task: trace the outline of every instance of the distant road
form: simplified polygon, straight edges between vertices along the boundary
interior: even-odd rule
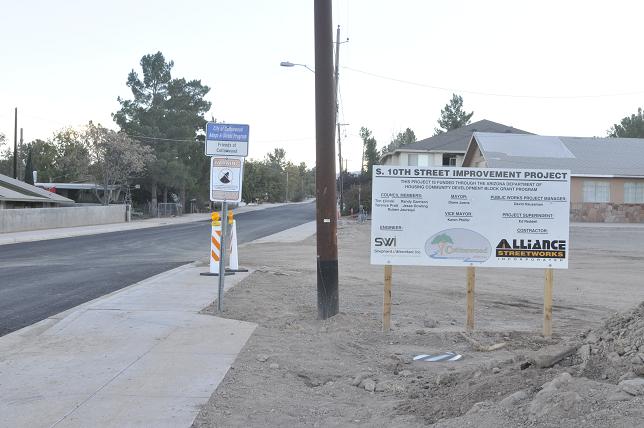
[[[210,248],[210,221],[198,222],[69,238],[4,245],[0,247],[0,336],[27,326],[63,311],[165,271],[207,256]],[[244,243],[315,220],[315,203],[289,205],[243,213],[235,216],[238,223],[238,243]]]

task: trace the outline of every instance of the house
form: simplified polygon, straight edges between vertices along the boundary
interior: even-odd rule
[[[59,194],[78,203],[91,204],[103,203],[99,196],[103,196],[105,187],[103,184],[99,184],[88,182],[38,182],[38,176],[37,171],[33,171],[34,185],[39,188]],[[108,188],[111,200],[118,201],[121,191],[120,186],[114,185],[109,185]]]
[[[381,164],[386,165],[421,166],[461,166],[468,145],[474,132],[488,132],[518,134],[528,134],[530,133],[509,126],[487,120],[481,120],[471,124],[400,147],[390,153],[385,154],[381,159]]]
[[[586,138],[474,132],[464,158],[463,166],[476,167],[505,168],[564,169],[571,170],[571,221],[608,222],[644,222],[644,139],[622,138]]]
[[[0,209],[21,208],[38,208],[64,206],[74,205],[74,201],[46,190],[37,187],[2,174],[0,174]]]

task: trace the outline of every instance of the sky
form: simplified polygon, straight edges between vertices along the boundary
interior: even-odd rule
[[[472,121],[487,119],[543,135],[582,136],[605,136],[609,128],[644,105],[644,58],[638,49],[644,2],[619,0],[607,1],[545,0],[534,2],[491,0],[333,0],[334,28],[341,27],[339,98],[343,155],[351,172],[359,169],[362,150],[359,128],[369,127],[381,148],[396,134],[409,126],[420,140],[432,136],[441,110],[455,92],[463,97],[465,110],[474,112]],[[58,128],[81,126],[91,120],[117,130],[111,116],[119,107],[116,97],[131,98],[126,82],[130,70],[140,71],[140,57],[160,51],[175,64],[172,76],[200,80],[212,89],[206,98],[214,105],[206,117],[230,123],[250,124],[249,158],[260,159],[275,148],[284,148],[289,161],[315,164],[314,74],[304,67],[279,67],[282,60],[314,67],[313,0],[134,0],[58,0],[0,0],[0,133],[13,145],[14,108],[18,107],[18,127],[24,128],[24,141],[49,138]]]

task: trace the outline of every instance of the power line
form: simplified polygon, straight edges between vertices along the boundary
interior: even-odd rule
[[[156,140],[174,142],[201,142],[201,140],[195,139],[174,139],[157,137],[138,135],[132,135],[126,134],[128,137],[133,138],[138,138]]]
[[[155,140],[173,142],[196,142],[203,143],[203,140],[195,139],[175,139],[156,137],[140,135],[132,135],[126,134],[128,137],[133,138]],[[265,140],[261,140],[253,141],[256,143],[274,143],[285,142],[308,141],[314,141],[316,137],[296,137],[298,138],[283,139]]]
[[[350,67],[343,66],[344,69],[358,73],[382,79],[415,86],[444,91],[455,93],[462,93],[475,95],[499,97],[516,98],[549,99],[577,99],[600,98],[639,95],[644,94],[644,90],[631,92],[604,94],[577,95],[563,96],[534,95],[526,94],[508,94],[488,92],[477,91],[439,86],[396,78],[382,75]]]

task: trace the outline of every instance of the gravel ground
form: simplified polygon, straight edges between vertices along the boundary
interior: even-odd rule
[[[477,269],[476,331],[465,335],[465,268],[394,267],[393,286],[392,331],[381,333],[383,268],[369,265],[369,224],[341,223],[338,231],[340,254],[340,314],[325,321],[316,320],[315,238],[289,244],[251,244],[241,250],[241,264],[256,269],[255,273],[226,294],[224,317],[258,323],[257,329],[215,393],[194,422],[195,427],[273,427],[290,426],[349,427],[415,427],[419,426],[466,427],[566,426],[571,427],[639,427],[644,419],[644,315],[642,279],[644,275],[644,228],[575,227],[571,232],[571,259],[568,271],[555,271],[553,338],[542,338],[543,271],[526,269]],[[464,356],[459,361],[434,363],[413,360],[414,355],[439,353],[451,350]],[[211,306],[205,312],[215,313]]]

